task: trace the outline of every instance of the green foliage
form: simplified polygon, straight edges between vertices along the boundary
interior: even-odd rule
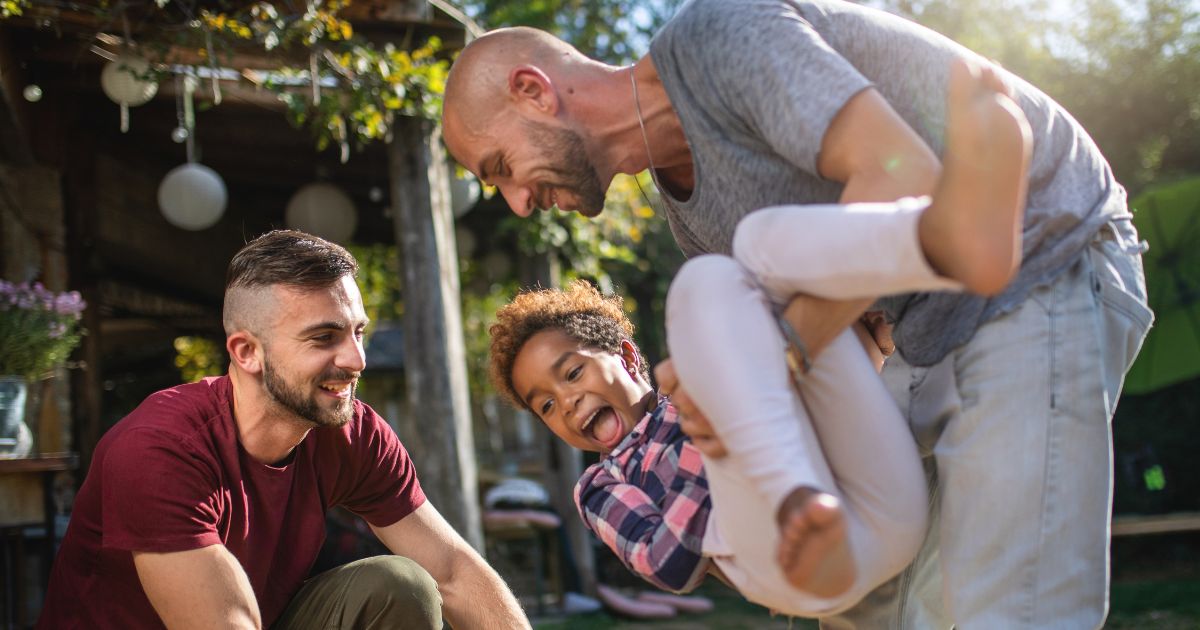
[[[225,357],[222,347],[212,340],[203,337],[183,336],[175,339],[173,344],[176,351],[174,363],[180,371],[183,382],[188,383],[194,382],[203,378],[223,374],[225,370]]]
[[[82,333],[79,327],[81,315],[86,305],[77,292],[55,292],[47,290],[40,284],[14,284],[0,279],[0,375],[14,375],[34,379],[41,378],[56,367],[65,363],[71,352],[79,343]]]
[[[158,79],[178,69],[183,53],[198,53],[213,75],[223,68],[233,68],[241,80],[274,92],[287,104],[291,122],[309,127],[320,149],[337,144],[346,158],[351,141],[364,143],[386,137],[396,115],[437,117],[449,63],[441,53],[441,43],[436,37],[416,44],[415,50],[403,50],[390,43],[380,46],[355,34],[351,23],[337,16],[350,0],[318,0],[302,3],[239,3],[198,0],[157,0],[153,3],[94,0],[72,5],[73,10],[93,14],[99,24],[112,25],[132,22],[140,24],[137,52],[153,63]],[[23,9],[43,9],[38,15],[57,16],[58,0],[0,0],[0,19],[20,15]],[[278,68],[267,71],[238,67],[236,54],[278,61]],[[213,83],[213,102],[219,102],[219,88]]]
[[[1043,0],[1014,0],[998,3],[981,0],[880,0],[866,3],[897,12],[946,35],[1001,64],[1045,91],[1078,119],[1097,142],[1119,180],[1134,194],[1154,183],[1200,172],[1200,16],[1196,0],[1086,0],[1065,13],[1062,4]]]
[[[373,322],[400,319],[404,313],[401,286],[400,257],[398,248],[394,245],[375,244],[370,246],[350,245],[348,249],[359,263],[358,283],[367,316]]]
[[[27,0],[0,0],[0,18],[5,18],[23,15],[24,10],[28,5]]]
[[[682,4],[683,0],[542,0],[532,2],[521,0],[483,0],[464,3],[471,14],[490,28],[519,25],[537,27],[557,35],[592,57],[611,63],[630,62],[643,52],[650,36]]]
[[[488,372],[488,360],[490,345],[489,327],[495,322],[495,313],[510,300],[517,290],[516,284],[512,282],[490,283],[484,292],[463,291],[462,296],[462,312],[463,330],[469,388],[472,399],[478,401],[492,393]]]
[[[346,144],[351,138],[363,143],[387,137],[396,115],[417,116],[432,119],[439,115],[449,63],[436,56],[441,50],[440,40],[432,37],[425,45],[410,52],[398,49],[390,43],[380,48],[358,42],[339,53],[321,55],[319,65],[326,65],[338,75],[339,89],[320,88],[314,101],[313,94],[296,91],[283,78],[310,75],[304,71],[282,71],[279,78],[265,80],[263,85],[279,94],[288,107],[289,119],[297,126],[308,124],[322,150],[331,143]]]

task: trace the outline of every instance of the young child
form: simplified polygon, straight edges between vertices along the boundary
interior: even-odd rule
[[[663,589],[685,591],[695,587],[708,571],[720,574],[749,599],[790,615],[821,616],[844,609],[903,568],[915,554],[924,536],[927,502],[923,472],[912,436],[853,332],[845,332],[818,357],[792,390],[782,350],[788,342],[775,323],[774,304],[804,290],[839,299],[905,291],[947,289],[959,286],[930,269],[917,242],[918,219],[947,217],[947,203],[971,203],[979,217],[1005,216],[1019,227],[1028,139],[993,74],[954,70],[952,81],[945,172],[933,201],[767,209],[746,218],[734,243],[738,260],[708,255],[689,262],[672,284],[667,316],[669,342],[679,376],[728,449],[729,457],[706,461],[680,430],[673,406],[655,394],[617,298],[604,298],[584,283],[563,291],[525,292],[500,311],[492,333],[492,376],[499,390],[540,417],[555,434],[576,447],[605,453],[601,462],[589,468],[577,485],[576,500],[585,523],[636,573]],[[1005,223],[997,238],[1010,247],[1020,228]],[[762,231],[764,224],[775,228],[751,241],[743,235]],[[861,252],[864,234],[873,247]]]

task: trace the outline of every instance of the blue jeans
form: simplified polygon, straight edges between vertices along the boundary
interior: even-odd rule
[[[822,628],[1051,628],[1095,628],[1102,625],[1108,611],[1109,545],[1113,470],[1111,422],[1124,375],[1136,355],[1153,318],[1147,304],[1137,232],[1127,219],[1105,225],[1071,269],[1050,285],[1036,289],[1019,308],[982,326],[971,340],[932,368],[911,367],[894,355],[884,369],[884,379],[908,420],[920,447],[930,485],[930,529],[921,551],[908,569],[867,596],[859,605],[840,615],[822,620]]]

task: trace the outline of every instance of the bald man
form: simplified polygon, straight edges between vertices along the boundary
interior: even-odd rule
[[[1110,423],[1123,378],[1150,324],[1138,242],[1122,189],[1093,141],[1072,117],[1038,89],[1000,70],[1032,130],[1033,145],[1022,231],[1000,248],[984,247],[995,234],[970,206],[958,208],[964,220],[884,216],[847,255],[877,249],[878,238],[912,239],[938,273],[962,279],[966,292],[888,296],[878,303],[893,323],[896,352],[883,375],[916,434],[931,473],[931,532],[914,565],[845,615],[826,622],[833,627],[1097,627],[1107,614],[1109,520],[1112,470]],[[763,207],[892,200],[929,194],[939,174],[944,133],[947,77],[953,60],[987,61],[936,33],[881,11],[832,0],[692,0],[653,38],[649,54],[630,67],[604,65],[543,32],[522,28],[500,30],[475,40],[458,58],[448,79],[443,120],[446,145],[459,162],[500,191],[518,216],[555,206],[595,217],[614,174],[652,170],[675,240],[689,257],[708,252],[744,256],[755,250],[753,231],[738,228],[742,218]],[[864,300],[834,303],[817,323],[792,323],[813,355],[874,300]],[[690,430],[699,436],[712,431],[696,421]]]
[[[56,560],[39,628],[378,628],[443,628],[443,617],[457,628],[526,628],[529,624],[504,582],[426,500],[409,456],[387,423],[354,395],[364,365],[363,332],[367,319],[355,280],[357,261],[342,247],[297,231],[273,231],[253,240],[234,257],[229,268],[223,316],[230,373],[155,393],[101,438]],[[364,559],[307,579],[325,537],[325,511],[338,504],[365,518],[375,535],[396,555]]]

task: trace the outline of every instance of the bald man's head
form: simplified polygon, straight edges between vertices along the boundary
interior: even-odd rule
[[[492,31],[472,41],[460,54],[451,68],[445,89],[443,118],[445,126],[473,135],[478,134],[491,118],[504,109],[498,105],[507,101],[509,75],[513,67],[524,64],[536,66],[551,74],[574,63],[587,61],[587,57],[566,42],[541,30],[527,27],[513,27]]]

